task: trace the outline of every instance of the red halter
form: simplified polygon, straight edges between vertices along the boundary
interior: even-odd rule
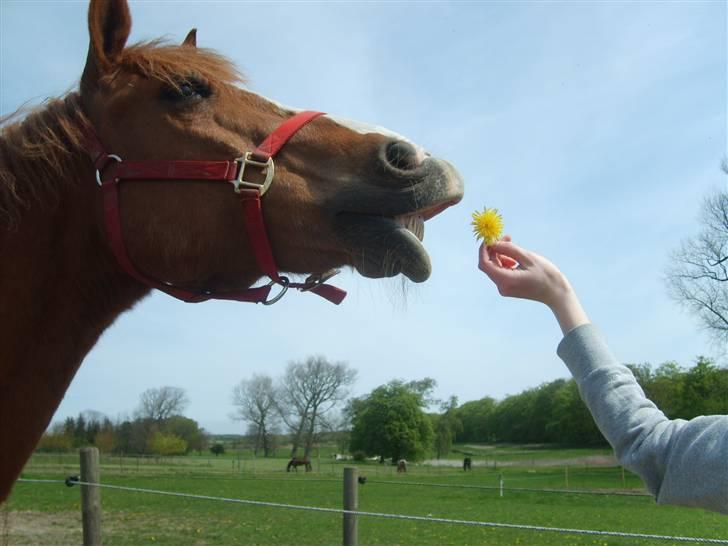
[[[271,304],[279,300],[290,287],[313,292],[338,305],[346,295],[345,291],[324,283],[327,279],[336,274],[336,270],[308,277],[304,283],[291,283],[287,277],[279,275],[263,219],[261,198],[272,182],[274,173],[273,158],[293,135],[323,112],[303,111],[290,118],[273,131],[253,152],[246,152],[244,156],[230,161],[155,160],[126,161],[113,154],[108,154],[92,129],[88,128],[87,141],[88,150],[96,170],[96,176],[103,193],[105,224],[108,241],[119,264],[127,273],[140,282],[186,302],[196,303],[213,299],[219,299]],[[263,286],[228,292],[213,292],[209,290],[192,291],[152,277],[138,270],[129,257],[124,243],[119,208],[118,189],[120,182],[128,180],[168,180],[181,181],[220,181],[231,183],[242,204],[244,221],[258,266],[272,280]],[[265,175],[264,183],[250,182],[244,179],[245,170],[250,167],[258,169]],[[281,290],[275,297],[268,299],[273,284],[281,285]]]

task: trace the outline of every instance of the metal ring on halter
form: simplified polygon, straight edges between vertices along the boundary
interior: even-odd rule
[[[309,291],[318,286],[324,284],[328,280],[334,276],[340,273],[340,269],[333,268],[321,274],[313,275],[307,277],[302,286],[297,289],[301,292],[305,292]]]
[[[121,164],[122,160],[118,155],[113,154],[109,154],[105,157],[108,159],[112,159]],[[101,176],[101,169],[97,169],[96,172],[96,180],[98,185],[100,186],[102,185]],[[107,163],[105,163],[104,167],[108,164],[108,160]]]
[[[279,276],[279,281],[272,280],[266,285],[270,287],[276,284],[280,284],[282,288],[280,292],[277,295],[270,299],[262,301],[263,305],[271,305],[275,303],[280,300],[287,291],[291,280],[284,276]]]

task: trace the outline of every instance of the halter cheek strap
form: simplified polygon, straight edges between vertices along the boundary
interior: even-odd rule
[[[229,161],[149,160],[141,161],[127,161],[114,154],[108,154],[93,130],[88,127],[86,139],[89,154],[95,167],[97,180],[102,190],[106,233],[111,248],[120,266],[132,277],[144,284],[187,302],[194,303],[215,299],[271,304],[279,300],[290,287],[313,292],[337,305],[346,297],[346,292],[324,282],[339,271],[333,270],[320,275],[312,275],[302,283],[293,283],[286,277],[279,274],[264,222],[261,199],[273,180],[274,169],[273,158],[295,133],[323,113],[304,110],[285,121],[276,129],[252,152],[248,152],[242,157]],[[123,237],[118,194],[120,182],[133,180],[220,181],[232,184],[242,206],[244,223],[258,266],[272,280],[266,285],[237,291],[215,292],[208,290],[193,291],[150,276],[140,271],[129,258]],[[245,179],[246,169],[258,169],[265,177],[264,183],[252,182]],[[269,296],[274,283],[282,288],[273,298]]]

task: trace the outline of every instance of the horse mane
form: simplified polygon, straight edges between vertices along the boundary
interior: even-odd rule
[[[50,199],[51,206],[59,201],[59,181],[76,182],[74,159],[84,147],[84,128],[90,124],[81,106],[79,91],[74,91],[62,97],[51,99],[30,110],[21,109],[0,119],[0,226],[10,227],[16,224],[23,209],[28,210],[34,203],[43,204]],[[172,87],[178,87],[188,77],[202,78],[220,94],[230,93],[236,84],[246,83],[242,76],[228,59],[210,50],[187,46],[168,45],[159,40],[130,45],[123,52],[114,70],[104,75],[100,84],[112,82],[123,71],[133,72],[149,78],[158,80]]]
[[[20,208],[29,209],[34,202],[41,203],[46,197],[58,202],[58,179],[74,181],[72,157],[82,146],[82,131],[88,122],[80,107],[79,93],[71,93],[62,98],[49,100],[29,112],[19,110],[0,119],[0,225],[12,226],[19,220]]]

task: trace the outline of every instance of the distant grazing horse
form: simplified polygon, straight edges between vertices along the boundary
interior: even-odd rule
[[[297,466],[305,466],[305,471],[308,472],[312,471],[312,465],[308,459],[304,459],[292,458],[289,462],[286,468],[286,472],[290,472],[292,467],[297,473]]]
[[[0,503],[4,500],[53,415],[85,355],[118,316],[156,288],[185,301],[198,302],[213,298],[273,303],[290,287],[313,292],[338,304],[344,293],[324,282],[338,267],[350,265],[369,278],[403,274],[416,283],[429,278],[431,263],[421,242],[425,221],[462,199],[464,185],[454,168],[391,132],[317,113],[293,110],[241,88],[239,72],[223,56],[197,47],[194,28],[180,45],[150,42],[126,46],[132,22],[126,0],[91,0],[88,15],[90,47],[78,90],[48,102],[24,117],[5,120],[0,136],[0,446]],[[310,275],[304,282],[293,282],[279,272]],[[275,21],[269,21],[272,40],[276,33]],[[262,276],[266,284],[250,288]]]
[[[463,469],[464,471],[468,471],[472,470],[472,461],[470,457],[465,457],[463,461]]]
[[[405,459],[401,459],[397,461],[397,471],[398,473],[402,472],[406,473],[407,471],[407,462]]]

